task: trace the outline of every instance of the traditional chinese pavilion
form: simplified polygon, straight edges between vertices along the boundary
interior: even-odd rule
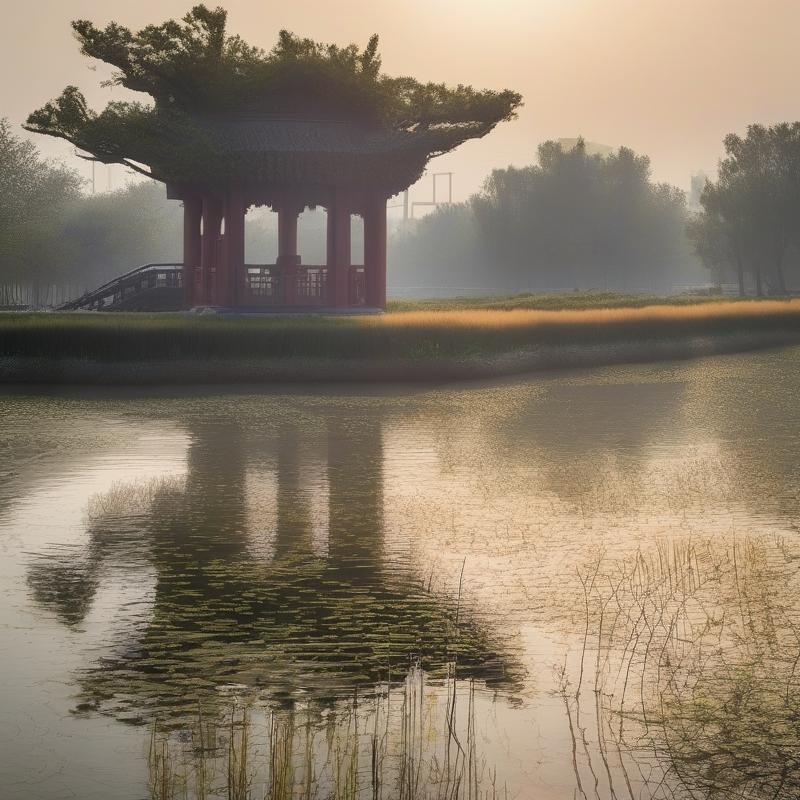
[[[99,114],[89,109],[79,88],[69,85],[60,96],[29,116],[27,129],[68,140],[98,162],[120,164],[167,185],[168,196],[184,202],[183,280],[184,306],[383,308],[386,300],[386,200],[420,178],[428,161],[470,139],[484,136],[500,121],[512,118],[522,99],[513,91],[479,91],[466,86],[451,87],[382,75],[376,35],[366,47],[325,45],[281,31],[277,45],[269,53],[246,44],[240,37],[226,35],[226,10],[197,5],[181,20],[151,25],[136,33],[114,22],[101,29],[82,19],[72,24],[84,54],[114,66],[113,84],[149,95],[153,103],[112,102]],[[245,264],[244,223],[248,208],[267,205],[279,214],[279,251],[275,265]],[[298,254],[298,215],[309,206],[327,210],[327,256],[324,265],[303,265]],[[349,221],[354,213],[364,219],[364,264],[352,264]],[[95,293],[123,296],[142,276],[136,270]]]
[[[386,199],[416,181],[424,168],[427,157],[414,154],[401,134],[344,121],[289,119],[263,114],[231,114],[198,122],[217,150],[229,163],[241,165],[241,171],[222,185],[203,186],[201,174],[196,181],[166,184],[169,197],[184,201],[184,264],[183,281],[187,305],[324,307],[339,308],[357,307],[384,308],[386,300]],[[248,208],[266,205],[277,213],[279,238],[277,262],[271,265],[248,265],[244,256],[244,219]],[[308,207],[323,207],[327,213],[327,256],[324,265],[303,265],[298,254],[298,216]],[[351,263],[351,215],[360,215],[364,222],[364,264]]]

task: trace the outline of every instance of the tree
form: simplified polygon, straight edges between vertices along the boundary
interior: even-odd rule
[[[197,5],[181,20],[148,26],[136,33],[112,21],[104,30],[83,19],[72,23],[83,53],[116,67],[112,83],[149,95],[151,104],[112,102],[100,114],[89,109],[79,88],[69,85],[60,96],[29,116],[27,129],[67,140],[104,163],[119,163],[156,179],[177,183],[195,178],[200,170],[207,181],[221,182],[235,177],[270,176],[270,163],[238,160],[215,135],[212,117],[243,112],[295,117],[299,114],[311,119],[347,119],[402,140],[402,147],[394,149],[392,158],[408,161],[420,174],[428,158],[448,151],[469,139],[484,136],[499,122],[513,118],[522,98],[513,91],[479,91],[467,86],[452,87],[381,75],[377,36],[372,37],[366,47],[326,45],[282,30],[276,45],[268,54],[226,33],[227,11]]]
[[[71,256],[63,235],[65,218],[68,207],[79,195],[81,180],[75,172],[41,158],[33,144],[14,135],[7,120],[0,120],[0,273],[6,281],[17,283],[31,283],[35,288],[35,303],[39,302],[39,288],[45,280],[57,275]]]
[[[65,213],[63,236],[73,257],[63,272],[70,282],[88,287],[101,284],[139,265],[155,262],[181,262],[182,234],[182,214],[179,206],[166,198],[163,186],[153,181],[140,181],[118,191],[81,197],[70,203]]]
[[[421,219],[410,222],[392,235],[389,245],[389,274],[392,285],[409,291],[421,287],[485,287],[488,281],[498,281],[490,286],[502,287],[505,283],[505,276],[488,274],[486,253],[479,239],[475,216],[470,203],[459,203],[439,207]]]
[[[786,294],[785,260],[790,247],[797,244],[800,214],[800,123],[784,123],[774,126],[750,125],[744,138],[733,133],[724,138],[726,157],[720,161],[718,181],[706,183],[701,199],[705,214],[705,225],[710,226],[727,239],[727,247],[737,264],[740,292],[744,291],[744,272],[752,274],[757,296],[762,296],[765,288],[771,293]],[[702,248],[708,237],[701,230],[695,230],[696,242]]]
[[[43,291],[44,287],[84,287],[104,282],[133,267],[146,262],[179,260],[182,236],[182,213],[177,204],[167,200],[163,187],[152,181],[140,181],[116,192],[87,196],[81,192],[82,180],[74,171],[43,159],[33,144],[14,135],[8,121],[0,120],[0,282],[4,295],[24,293],[35,305],[44,305],[51,301]],[[11,302],[11,296],[4,296],[0,302]]]
[[[730,275],[734,274],[738,283],[739,297],[745,296],[744,274],[741,258],[735,246],[735,239],[726,231],[726,223],[720,215],[703,211],[693,215],[687,224],[687,233],[703,265],[710,271],[713,281],[718,284],[726,283]]]
[[[608,155],[588,154],[582,139],[568,151],[555,141],[540,145],[538,163],[529,167],[495,170],[472,202],[481,239],[488,248],[493,268],[507,275],[513,288],[583,288],[670,289],[681,280],[691,278],[693,262],[685,235],[686,212],[684,194],[676,188],[651,181],[649,159],[623,147]]]

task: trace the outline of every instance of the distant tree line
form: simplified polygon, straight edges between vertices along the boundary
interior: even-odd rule
[[[689,229],[698,253],[717,281],[736,282],[740,296],[752,289],[756,295],[786,293],[800,269],[800,123],[785,123],[770,127],[751,125],[743,137],[731,133],[724,141],[726,156],[720,161],[717,181],[707,181],[700,197],[703,211],[691,221]]]
[[[116,192],[88,196],[81,191],[84,182],[76,171],[43,159],[32,144],[14,135],[7,121],[0,120],[0,306],[23,302],[35,305],[47,305],[103,282],[137,265],[151,261],[179,261],[181,250],[180,208],[166,199],[163,187],[151,182],[138,183]]]
[[[589,154],[582,139],[573,147],[565,150],[560,143],[546,142],[538,148],[538,164],[521,168],[511,167],[492,171],[481,192],[463,204],[441,208],[420,221],[404,235],[398,237],[391,252],[392,284],[449,285],[511,291],[569,289],[609,289],[669,291],[680,285],[703,279],[686,233],[687,214],[685,194],[674,187],[652,181],[649,159],[623,147],[609,155]]]

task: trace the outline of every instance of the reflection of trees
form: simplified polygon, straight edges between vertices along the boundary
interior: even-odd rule
[[[404,674],[412,658],[436,672],[457,656],[461,674],[501,679],[503,663],[484,632],[462,618],[456,631],[454,601],[428,594],[416,576],[399,572],[386,563],[383,540],[382,437],[380,418],[331,415],[328,424],[328,548],[322,557],[312,549],[310,518],[298,454],[303,429],[286,425],[276,439],[277,508],[273,558],[268,562],[254,558],[248,546],[246,480],[248,464],[260,460],[245,430],[235,423],[194,425],[184,488],[157,493],[144,516],[131,519],[124,507],[93,521],[86,558],[72,565],[51,558],[33,564],[28,578],[37,599],[54,608],[63,621],[75,625],[86,615],[101,579],[125,580],[118,563],[148,562],[157,574],[152,608],[147,619],[134,624],[116,654],[87,670],[83,683],[86,695],[118,711],[131,710],[136,716],[190,711],[209,700],[225,685],[243,684],[282,698],[304,689],[332,696],[350,687]]]
[[[800,491],[800,448],[797,441],[800,428],[797,399],[800,394],[800,372],[797,368],[797,348],[744,355],[738,360],[721,359],[706,365],[693,365],[692,393],[688,403],[687,413],[704,434],[719,441],[734,474],[736,495],[754,514],[777,513],[796,524]]]
[[[545,396],[534,396],[511,418],[501,419],[498,434],[505,446],[504,451],[510,459],[535,465],[547,488],[563,499],[568,500],[604,491],[603,483],[612,480],[628,487],[640,479],[651,454],[652,444],[666,432],[669,437],[685,423],[680,412],[684,386],[678,382],[632,383],[583,385],[553,384]]]
[[[567,502],[585,499],[588,507],[603,506],[603,500],[626,500],[633,511],[637,502],[647,507],[655,500],[670,499],[668,493],[674,490],[676,503],[695,499],[707,506],[727,507],[728,501],[745,504],[753,514],[776,510],[793,521],[800,492],[800,450],[796,436],[800,427],[796,399],[800,392],[800,372],[785,351],[729,356],[660,367],[623,367],[574,376],[537,378],[535,383],[475,391],[476,400],[462,412],[470,415],[470,429],[481,433],[465,442],[459,436],[463,421],[442,422],[450,438],[441,437],[439,448],[447,459],[460,463],[473,462],[483,477],[496,472],[504,482],[520,476],[516,489],[530,493],[540,485]],[[454,456],[446,451],[454,443],[463,449]],[[658,456],[665,456],[663,471]]]

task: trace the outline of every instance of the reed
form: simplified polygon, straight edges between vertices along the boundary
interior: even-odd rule
[[[260,708],[257,703],[233,706],[213,722],[200,715],[190,729],[177,731],[152,725],[148,753],[150,795],[153,800],[172,800],[176,798],[240,800],[479,800],[498,800],[502,796],[495,773],[489,771],[478,750],[475,723],[475,685],[455,680],[454,672],[444,685],[430,686],[421,668],[413,667],[399,686],[386,685],[363,697],[356,695],[323,709],[309,704],[303,708]]]
[[[580,649],[556,668],[556,690],[564,703],[572,743],[576,791],[579,796],[672,798],[731,797],[763,798],[796,797],[800,792],[800,768],[796,756],[800,733],[796,712],[800,705],[800,640],[794,602],[798,588],[795,564],[800,555],[797,544],[778,537],[753,536],[742,539],[732,536],[729,540],[658,541],[653,549],[619,561],[600,556],[579,569],[579,584],[583,589],[585,633]]]

